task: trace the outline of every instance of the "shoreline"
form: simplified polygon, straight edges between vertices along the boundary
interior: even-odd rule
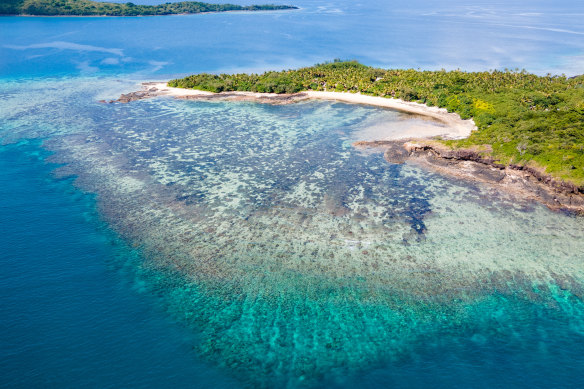
[[[358,93],[315,91],[307,91],[291,94],[281,94],[237,91],[216,93],[212,92],[190,89],[168,87],[166,82],[151,82],[142,84],[142,90],[123,95],[117,100],[110,102],[120,102],[125,103],[137,100],[162,96],[166,96],[181,99],[241,101],[250,101],[262,103],[281,104],[289,104],[307,100],[329,100],[362,105],[373,106],[426,117],[437,121],[443,124],[445,132],[441,134],[435,134],[431,137],[441,136],[446,139],[463,139],[469,136],[477,127],[472,119],[464,120],[456,113],[449,113],[445,108],[431,107],[423,104],[392,98],[365,95]],[[420,139],[428,136],[426,134],[419,134]]]
[[[540,169],[521,165],[504,165],[484,154],[485,150],[467,149],[451,149],[433,140],[438,135],[420,134],[413,137],[397,137],[366,141],[359,141],[352,143],[355,148],[375,148],[384,153],[384,158],[390,163],[413,163],[454,178],[484,183],[497,190],[502,190],[515,195],[540,202],[552,210],[563,211],[584,215],[584,187],[580,187],[553,177]],[[271,104],[290,104],[310,100],[326,100],[380,107],[430,118],[444,124],[445,133],[438,136],[446,139],[463,139],[469,136],[477,127],[472,119],[464,120],[456,113],[450,113],[445,109],[397,99],[343,92],[306,91],[293,94],[281,94],[237,91],[216,93],[198,90],[168,87],[166,82],[148,82],[142,84],[142,90],[121,95],[119,99],[108,101],[123,103],[157,97],[172,97],[177,99],[215,101],[247,101]]]

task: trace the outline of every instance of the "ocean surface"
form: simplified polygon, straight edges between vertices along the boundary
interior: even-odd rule
[[[245,102],[198,102],[159,98],[123,104],[98,103],[138,89],[142,81],[163,80],[195,72],[263,71],[299,67],[340,57],[382,67],[480,70],[518,68],[541,74],[584,73],[584,4],[576,1],[500,1],[275,1],[271,3],[299,5],[301,10],[130,18],[94,17],[50,18],[0,17],[0,373],[0,387],[257,388],[378,388],[382,387],[573,388],[584,384],[584,218],[549,209],[480,184],[453,180],[411,164],[389,165],[379,153],[354,149],[351,143],[380,132],[395,133],[438,124],[391,110],[322,101],[277,106]]]

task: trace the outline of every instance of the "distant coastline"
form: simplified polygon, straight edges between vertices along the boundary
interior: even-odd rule
[[[9,16],[54,17],[85,17],[90,16],[94,17],[107,16],[121,17],[140,16],[180,15],[206,13],[229,12],[237,11],[244,12],[287,10],[298,9],[297,7],[285,5],[257,5],[243,6],[231,4],[216,4],[188,1],[155,5],[137,5],[130,2],[126,3],[112,3],[84,0],[13,0],[0,4],[0,15]]]

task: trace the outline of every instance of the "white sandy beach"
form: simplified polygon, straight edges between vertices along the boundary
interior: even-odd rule
[[[449,113],[445,108],[430,107],[423,104],[396,99],[365,95],[354,93],[314,91],[305,91],[298,94],[298,101],[307,99],[339,101],[354,104],[361,104],[385,108],[422,116],[433,119],[439,122],[444,126],[420,126],[409,130],[407,134],[377,134],[377,140],[390,140],[404,138],[428,138],[438,136],[451,139],[460,139],[468,137],[472,131],[478,129],[472,119],[464,120],[456,113]],[[190,89],[168,87],[166,82],[146,83],[145,90],[155,90],[157,95],[169,96],[177,98],[187,98],[206,97],[222,95],[210,92]],[[240,92],[226,92],[225,95],[259,100],[271,97],[281,97],[282,95],[270,93]]]

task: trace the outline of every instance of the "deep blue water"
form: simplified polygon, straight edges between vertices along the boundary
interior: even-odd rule
[[[137,255],[104,226],[96,213],[94,196],[82,193],[73,187],[71,179],[55,180],[52,174],[55,165],[45,164],[44,159],[49,153],[41,149],[39,141],[25,142],[4,147],[0,152],[1,185],[0,190],[0,219],[3,227],[0,239],[2,271],[0,278],[0,361],[1,386],[26,388],[39,387],[224,387],[237,387],[237,383],[198,359],[191,348],[196,335],[173,323],[156,299],[138,289],[131,273],[123,269],[131,265]]]
[[[175,387],[302,386],[303,375],[314,371],[316,386],[377,388],[382,387],[579,387],[584,381],[584,312],[582,308],[582,219],[552,213],[531,203],[521,206],[483,195],[480,189],[455,183],[415,169],[387,165],[380,156],[363,156],[347,146],[368,123],[401,119],[382,110],[324,103],[287,108],[185,103],[163,100],[106,106],[95,101],[136,89],[135,80],[165,79],[190,72],[257,71],[295,67],[342,57],[384,67],[488,69],[516,67],[539,73],[584,73],[584,5],[578,1],[518,1],[513,3],[488,1],[276,1],[272,3],[300,5],[301,11],[132,18],[34,18],[0,17],[0,139],[7,142],[0,151],[0,387]],[[151,198],[163,203],[175,195],[174,209],[205,204],[210,218],[198,221],[193,244],[223,247],[225,259],[242,249],[232,240],[252,241],[242,256],[263,260],[262,253],[279,253],[257,230],[275,233],[290,226],[291,243],[315,243],[300,259],[319,259],[311,254],[346,239],[339,249],[349,256],[357,246],[365,263],[376,249],[363,250],[360,242],[378,236],[396,256],[430,267],[450,256],[462,264],[455,274],[472,274],[472,281],[481,282],[480,263],[494,272],[486,277],[496,290],[459,304],[466,296],[463,283],[445,309],[401,306],[377,335],[366,332],[379,323],[376,313],[391,314],[382,299],[355,306],[350,299],[361,292],[360,283],[377,290],[361,272],[356,282],[339,279],[326,288],[310,279],[307,285],[328,291],[324,301],[282,291],[278,304],[290,303],[293,312],[273,314],[260,298],[240,307],[227,290],[198,280],[205,290],[200,296],[197,282],[163,276],[148,268],[153,250],[147,239],[159,238],[171,248],[174,230],[184,219],[149,218],[147,203]],[[395,207],[383,217],[396,221],[389,230],[361,228],[362,217],[337,224],[331,213],[346,213],[352,201],[365,207]],[[340,337],[293,347],[287,342],[311,334],[310,320],[322,312],[324,338],[336,330]],[[196,240],[233,215],[242,221],[223,234],[225,241]],[[294,220],[305,194],[326,194],[325,213],[302,210]],[[309,358],[302,373],[271,362],[294,359],[296,354]],[[65,178],[58,178],[47,147],[56,152],[56,159],[67,162]],[[444,286],[431,284],[413,284],[406,288],[422,292]],[[248,202],[224,212],[213,209],[243,198]],[[249,297],[266,285],[275,287],[268,278],[245,291]],[[135,197],[130,191],[144,179],[149,185]],[[314,366],[309,349],[321,354],[322,366]],[[264,338],[265,334],[284,333],[279,343]],[[250,277],[263,276],[261,266],[249,268]],[[293,190],[298,182],[312,184],[312,190]],[[363,181],[364,205],[354,199]],[[244,313],[233,320],[229,303]],[[250,358],[270,360],[266,365],[245,362]],[[159,247],[160,263],[172,257]],[[160,235],[146,234],[162,224]],[[335,292],[349,301],[338,305]],[[77,186],[67,173],[81,176]],[[113,171],[94,169],[102,163]],[[221,328],[226,317],[232,328]],[[284,252],[294,260],[294,249]]]

